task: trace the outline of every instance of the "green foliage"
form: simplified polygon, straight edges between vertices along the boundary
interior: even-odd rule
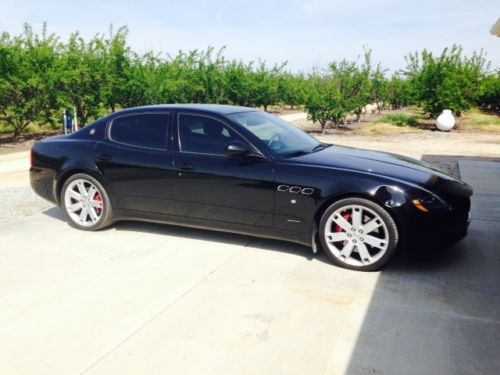
[[[450,109],[457,115],[471,108],[475,103],[476,97],[486,65],[486,61],[483,52],[473,54],[471,58],[462,56],[462,48],[455,45],[450,49],[445,48],[439,57],[424,49],[421,54],[417,52],[406,57],[407,63],[407,74],[414,88],[417,100],[431,117],[436,117],[445,109]]]
[[[309,83],[308,92],[305,105],[309,118],[315,123],[320,123],[322,132],[324,132],[326,124],[335,117],[333,110],[335,108],[336,104],[334,96],[331,92],[332,86],[327,77],[321,76],[314,76],[310,78]]]
[[[97,36],[87,43],[77,32],[71,35],[67,44],[60,47],[61,54],[59,59],[55,62],[55,69],[57,73],[53,88],[57,98],[58,108],[66,108],[75,107],[80,125],[85,124],[88,119],[96,117],[99,112],[100,104],[105,100],[105,94],[110,88],[106,86],[107,72],[106,68],[105,47],[105,43],[102,38]]]
[[[129,93],[127,89],[128,78],[132,78],[130,76],[133,54],[127,44],[128,29],[124,27],[119,28],[115,35],[111,26],[108,39],[103,39],[99,40],[100,49],[99,51],[102,62],[100,67],[102,70],[102,78],[100,90],[100,96],[102,100],[102,104],[107,108],[114,112],[117,106],[126,101]]]
[[[0,120],[14,130],[16,137],[32,123],[56,125],[60,120],[63,108],[76,109],[80,126],[84,125],[107,111],[114,111],[120,108],[162,103],[213,103],[268,107],[280,103],[292,105],[303,105],[305,78],[300,75],[294,75],[285,70],[286,63],[270,67],[263,62],[257,64],[225,59],[223,55],[224,49],[216,51],[211,47],[204,51],[195,50],[188,52],[179,51],[175,56],[162,57],[151,52],[139,56],[131,50],[127,43],[128,29],[123,27],[114,32],[111,26],[108,36],[98,35],[87,41],[77,32],[72,34],[67,42],[62,43],[53,35],[48,35],[45,25],[41,37],[35,33],[28,24],[23,33],[15,38],[4,32],[0,38]]]
[[[408,80],[403,78],[399,74],[394,74],[391,79],[387,81],[385,93],[385,99],[392,109],[398,109],[404,106],[410,105],[415,103],[413,88]]]
[[[477,104],[482,107],[486,109],[495,111],[500,112],[500,70],[495,73],[485,75],[481,83],[479,91],[477,97]]]
[[[279,88],[281,103],[290,105],[292,110],[295,106],[299,106],[305,104],[306,92],[306,80],[303,74],[294,75],[289,73],[284,73],[279,82],[280,86]]]
[[[375,70],[371,72],[370,91],[370,95],[371,101],[375,103],[379,114],[387,98],[388,86],[387,80],[385,76],[387,70],[383,69],[379,63]]]
[[[370,52],[366,52],[364,62],[361,66],[355,61],[343,60],[339,62],[332,62],[329,67],[329,70],[321,74],[315,73],[310,78],[311,83],[308,87],[305,106],[311,119],[315,122],[319,122],[323,133],[327,122],[333,122],[337,127],[341,124],[344,124],[348,113],[355,112],[359,117],[363,108],[370,99]]]
[[[397,109],[410,104],[420,103],[428,114],[436,116],[446,107],[458,113],[476,104],[490,110],[499,110],[500,73],[485,73],[486,64],[482,52],[469,58],[463,57],[461,49],[455,46],[436,57],[425,50],[407,57],[408,67],[405,75],[396,74],[389,78],[380,64],[372,68],[370,50],[365,51],[363,59],[354,61],[343,60],[331,63],[325,71],[316,70],[308,75],[291,73],[283,63],[271,66],[261,61],[247,63],[239,60],[227,60],[224,56],[224,49],[216,50],[212,47],[165,56],[151,52],[140,55],[131,50],[127,42],[128,30],[124,26],[115,31],[111,26],[108,34],[95,36],[87,41],[76,32],[63,42],[43,28],[41,35],[36,34],[28,24],[18,37],[3,33],[0,37],[0,124],[18,136],[32,124],[43,126],[59,126],[63,109],[76,109],[80,127],[110,111],[141,105],[167,103],[215,103],[268,108],[273,105],[304,106],[310,118],[321,125],[322,131],[330,122],[338,126],[345,123],[347,115],[354,114],[359,122],[366,104],[375,104],[379,111],[383,108]]]
[[[19,136],[31,123],[36,122],[43,124],[52,123],[50,109],[54,102],[53,92],[50,83],[55,74],[56,50],[57,40],[54,35],[48,35],[45,25],[41,37],[33,33],[30,25],[25,25],[23,33],[17,37],[11,37],[8,33],[3,33],[0,39],[0,118],[14,129],[14,135]]]
[[[399,113],[393,113],[385,116],[377,121],[377,123],[386,123],[393,124],[397,126],[404,126],[417,127],[419,123],[417,118],[413,116],[405,114]]]

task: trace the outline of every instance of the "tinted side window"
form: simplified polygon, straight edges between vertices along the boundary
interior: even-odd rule
[[[123,117],[113,120],[110,132],[110,138],[114,141],[130,145],[159,149],[166,149],[167,127],[169,114],[138,114]]]
[[[214,119],[202,116],[179,114],[179,129],[180,151],[220,155],[224,155],[224,151],[226,146],[230,141],[239,140],[246,143],[239,135],[230,128],[219,121]]]

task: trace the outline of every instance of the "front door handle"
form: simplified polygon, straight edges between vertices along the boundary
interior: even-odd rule
[[[194,165],[190,162],[184,162],[181,167],[182,170],[188,171],[193,170],[195,169]]]
[[[99,155],[98,158],[99,161],[110,161],[112,158],[113,157],[109,154],[104,153],[104,154]]]

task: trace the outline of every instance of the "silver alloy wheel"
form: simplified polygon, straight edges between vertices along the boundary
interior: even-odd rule
[[[389,233],[386,224],[378,214],[371,209],[361,205],[348,205],[338,209],[331,214],[327,221],[324,233],[326,244],[333,255],[342,262],[357,267],[370,265],[378,261],[387,251],[389,244]]]
[[[83,179],[76,179],[67,186],[64,197],[66,210],[70,218],[77,224],[85,227],[89,227],[96,224],[103,214],[103,202],[102,195],[94,184],[87,180]]]

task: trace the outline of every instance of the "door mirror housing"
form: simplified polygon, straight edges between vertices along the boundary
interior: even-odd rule
[[[229,156],[239,156],[248,154],[250,151],[246,145],[243,142],[239,141],[232,141],[226,145],[225,150],[225,154]]]

